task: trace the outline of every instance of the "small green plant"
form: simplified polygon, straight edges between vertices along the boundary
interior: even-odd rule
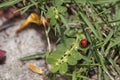
[[[94,69],[97,75],[98,79],[98,80],[102,80],[102,78],[106,80],[112,79],[112,80],[116,78],[112,76],[112,72],[116,72],[116,75],[120,75],[120,70],[118,62],[117,64],[117,60],[119,60],[120,56],[120,26],[120,1],[118,0],[30,0],[26,3],[27,0],[5,0],[8,2],[4,2],[0,4],[0,8],[5,7],[12,5],[15,7],[14,5],[21,2],[23,5],[24,3],[23,7],[18,10],[22,12],[23,13],[28,11],[26,10],[32,9],[34,8],[38,10],[40,15],[44,16],[51,19],[49,27],[46,30],[46,35],[48,43],[49,43],[49,37],[48,35],[51,29],[52,30],[54,31],[55,36],[59,37],[58,38],[55,51],[49,48],[50,49],[49,51],[45,53],[46,63],[51,65],[52,67],[51,73],[64,75],[65,76],[70,76],[72,80],[76,80],[80,79],[85,80],[90,78],[88,72],[90,69]],[[28,60],[41,57],[41,55],[37,54],[38,55],[34,55],[23,58],[20,60]],[[84,39],[84,41],[80,42],[80,41]],[[82,46],[79,45],[82,44]]]

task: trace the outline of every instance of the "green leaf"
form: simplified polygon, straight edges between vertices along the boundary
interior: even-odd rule
[[[50,7],[48,10],[47,14],[46,12],[46,17],[51,18],[55,16],[54,9],[55,11],[55,7]]]
[[[65,34],[66,36],[71,37],[76,37],[76,35],[78,32],[77,31],[73,29],[74,30],[70,29],[72,30],[68,30]]]
[[[62,44],[58,44],[57,47],[57,51],[63,53],[66,51],[67,48],[68,50],[67,45],[66,43],[60,43]]]
[[[54,73],[58,71],[60,68],[60,66],[58,65],[56,66],[54,66],[51,71]]]
[[[64,1],[65,0],[53,0],[55,1],[55,5],[58,6],[62,5]]]
[[[57,49],[59,51],[64,50],[61,52],[63,52],[71,47],[73,43],[75,40],[74,38],[66,38],[65,41],[64,39],[62,43],[58,44]]]
[[[46,63],[49,64],[56,65],[54,64],[58,61],[57,60],[55,57],[50,55],[50,57],[49,55],[46,59]]]
[[[55,7],[51,7],[47,10],[49,11],[44,15],[47,17],[51,19],[50,24],[51,25],[53,26],[54,25],[57,23],[55,16],[56,15],[55,12]]]
[[[76,65],[77,63],[76,57],[75,59],[73,56],[69,56],[67,61],[69,65]]]
[[[70,47],[74,44],[72,43],[76,40],[73,38],[66,38],[63,43],[63,45],[64,43],[66,48],[67,46],[67,49],[72,48]]]
[[[76,60],[80,60],[81,58],[81,56],[79,52],[75,50],[74,50],[70,53],[72,53],[71,56],[73,56]]]
[[[57,46],[57,50],[53,52],[46,58],[46,62],[49,64],[56,65],[56,64],[58,61],[58,59],[60,59],[64,56],[65,52],[66,51],[70,48],[71,44],[74,40],[75,39],[67,39],[63,42],[65,43],[62,43]]]
[[[60,66],[60,70],[59,71],[61,75],[62,73],[62,75],[66,73],[68,69],[68,67],[67,63],[62,63]]]
[[[46,60],[47,63],[50,64],[55,65],[58,59],[62,59],[60,58],[65,54],[63,52],[55,51],[51,53],[52,54],[48,56]]]
[[[72,55],[68,56],[68,64],[71,65],[76,65],[77,64],[77,60],[80,60],[81,58],[81,56],[79,52],[75,50],[73,50],[72,52],[71,50],[71,54]]]
[[[50,25],[53,26],[57,23],[55,16],[51,18]]]
[[[57,10],[61,13],[65,13],[63,12],[67,11],[67,8],[63,6],[57,6]]]

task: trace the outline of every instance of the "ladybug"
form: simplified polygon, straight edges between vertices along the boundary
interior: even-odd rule
[[[88,45],[88,40],[86,39],[82,39],[80,42],[80,46],[84,48],[86,48]]]

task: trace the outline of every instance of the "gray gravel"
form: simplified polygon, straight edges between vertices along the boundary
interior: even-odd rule
[[[15,32],[20,26],[23,21],[23,20],[19,21],[18,21],[15,26],[10,26],[12,27],[8,28],[7,29],[0,32],[0,49],[5,50],[7,52],[6,55],[6,59],[5,64],[0,65],[0,80],[45,80],[43,75],[41,75],[34,73],[28,69],[28,65],[29,63],[33,63],[42,69],[45,75],[45,72],[47,72],[46,65],[45,66],[45,61],[43,60],[34,60],[23,62],[19,61],[18,59],[27,55],[27,56],[33,54],[37,53],[38,52],[42,52],[46,51],[46,42],[42,31],[37,32],[33,25],[33,28],[28,28],[24,30],[17,35],[16,36]]]

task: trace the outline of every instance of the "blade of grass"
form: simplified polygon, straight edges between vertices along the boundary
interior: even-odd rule
[[[80,79],[85,79],[89,80],[89,78],[80,74],[79,75],[78,73],[76,77]],[[67,76],[72,76],[72,74],[68,73],[64,74]]]
[[[45,56],[45,53],[39,53],[37,54],[36,54],[28,56],[21,58],[19,59],[22,61],[26,61],[36,59],[41,58]]]
[[[104,80],[111,80],[113,79],[109,79],[108,75],[106,73],[102,73],[104,74]]]
[[[101,79],[102,71],[101,66],[98,66],[98,80],[103,80]]]
[[[115,69],[118,74],[120,75],[120,70],[119,66],[114,62],[116,61],[114,61],[110,58],[108,59],[109,61]]]
[[[55,29],[56,28],[58,33],[60,34],[58,35],[62,35],[60,26],[57,22]]]
[[[98,39],[100,38],[96,30],[92,24],[93,23],[89,23],[91,22],[87,19],[86,15],[82,14],[84,13],[79,12],[79,13],[84,21],[88,26],[94,34]]]
[[[76,73],[76,71],[73,71],[72,78],[72,80],[77,80]]]
[[[27,11],[30,7],[35,6],[34,4],[30,4],[17,10],[16,12],[22,11],[22,14]],[[38,3],[39,2],[35,3],[38,4]]]
[[[106,64],[105,63],[106,60],[104,58],[99,51],[99,59],[102,66],[102,68],[106,74],[110,77],[111,80],[114,80],[112,76],[111,76],[109,72]]]
[[[98,15],[101,19],[103,23],[104,23],[108,26],[112,26],[107,22],[109,22],[106,17],[106,14],[104,13],[102,13],[102,15]],[[92,10],[93,8],[97,15],[98,14],[99,14],[99,9],[96,7],[94,6],[93,5]],[[100,7],[102,11],[104,11],[102,6],[100,4],[99,7]]]
[[[81,54],[80,53],[81,58],[86,61],[88,62],[92,62],[91,59],[90,59],[87,57]]]
[[[120,42],[120,37],[115,38],[113,41],[111,41],[110,47],[113,47],[119,44]]]
[[[33,4],[37,7],[35,8],[38,8],[37,2],[34,0],[30,0],[32,4]]]
[[[97,38],[99,39],[99,36],[97,32],[92,24],[82,12],[82,9],[79,5],[76,0],[73,0],[76,5],[79,9],[79,13],[78,11],[79,14],[78,14],[80,17],[81,20],[81,16],[83,20],[88,26]],[[89,36],[90,36],[89,33],[85,35],[88,37],[88,38],[90,42],[92,42]],[[85,32],[84,28],[83,29]],[[86,32],[87,32],[87,31],[86,30]]]
[[[120,37],[116,37],[118,38],[114,38],[114,39],[110,41],[110,43],[105,51],[105,56],[107,56],[108,55],[111,48],[119,44],[120,44]]]
[[[91,10],[92,15],[91,13],[91,15],[93,19],[94,23],[93,23],[95,27],[98,32],[98,34],[102,41],[103,38],[102,35],[102,32],[100,28],[100,25],[96,22],[98,17],[95,13],[94,9],[92,8],[94,8],[93,4],[89,3],[91,7],[92,12]]]
[[[111,3],[119,1],[120,0],[74,0],[78,3],[80,3],[84,4],[88,2],[91,2],[93,4],[100,4],[107,3]]]
[[[96,0],[98,1],[94,0],[86,0],[94,4],[100,4],[107,3],[111,3],[119,1],[120,0]]]
[[[20,2],[21,1],[23,0],[8,0],[10,1],[6,1],[0,4],[0,8],[5,7],[7,7],[15,4]]]
[[[89,78],[85,76],[79,75],[76,76],[80,79],[89,80]]]
[[[66,19],[62,16],[64,15],[59,15],[61,19],[61,20],[65,26],[66,27],[66,31],[64,32],[67,32],[70,28],[67,22],[66,21],[68,20],[64,20]]]
[[[107,41],[111,41],[110,40],[113,35],[113,31],[111,30],[106,38],[105,40],[104,38],[104,42],[103,46],[104,46],[109,42]]]

